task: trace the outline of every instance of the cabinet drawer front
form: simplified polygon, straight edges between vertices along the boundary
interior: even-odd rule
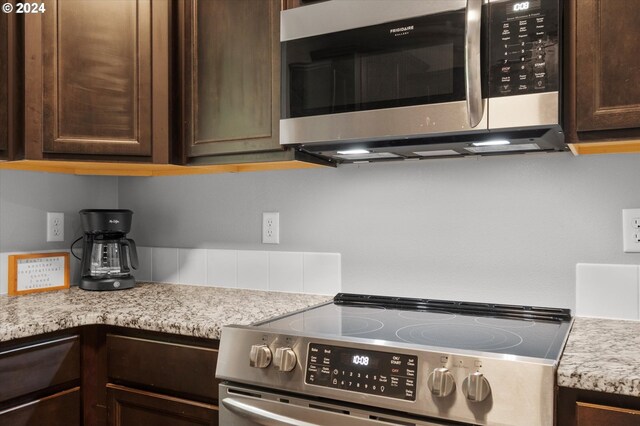
[[[52,386],[72,381],[80,378],[80,341],[79,336],[71,336],[48,342],[40,343],[6,351],[0,353],[0,401],[4,401]]]
[[[218,399],[218,383],[215,379],[215,369],[217,361],[218,351],[214,349],[114,335],[107,335],[108,378],[165,391],[213,399]]]
[[[200,403],[125,387],[109,384],[107,390],[109,425],[114,426],[194,426],[199,425],[218,426],[218,407],[213,405]]]
[[[640,425],[640,411],[608,406],[577,402],[577,426],[600,426],[604,425],[611,426],[623,426]]]
[[[75,388],[64,391],[39,400],[4,410],[0,412],[0,425],[41,426],[78,426],[81,424],[80,417],[80,387]]]

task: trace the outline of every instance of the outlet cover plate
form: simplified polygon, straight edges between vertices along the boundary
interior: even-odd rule
[[[623,249],[625,253],[636,253],[640,252],[640,209],[623,209]]]
[[[47,212],[47,242],[64,242],[64,213],[60,212]]]
[[[263,212],[262,229],[262,244],[279,244],[279,212]]]

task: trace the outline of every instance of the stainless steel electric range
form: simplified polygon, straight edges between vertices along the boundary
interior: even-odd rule
[[[554,424],[554,393],[556,368],[572,323],[570,311],[563,309],[347,294],[341,293],[332,302],[250,326],[223,327],[216,376],[224,381],[220,386],[221,423],[226,426],[247,425],[469,425],[548,426]]]

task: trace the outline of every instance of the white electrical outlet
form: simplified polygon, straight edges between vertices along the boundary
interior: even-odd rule
[[[262,231],[262,243],[267,244],[279,244],[279,212],[263,212]]]
[[[64,213],[60,212],[47,212],[47,242],[60,242],[64,241]]]
[[[640,252],[640,209],[623,209],[623,248],[624,252]]]

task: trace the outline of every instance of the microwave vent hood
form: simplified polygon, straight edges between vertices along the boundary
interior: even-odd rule
[[[560,129],[524,129],[508,132],[473,134],[446,135],[435,137],[352,142],[348,143],[333,142],[308,144],[301,144],[295,147],[299,154],[299,159],[333,165],[353,163],[394,161],[401,160],[421,160],[437,158],[457,158],[471,156],[489,156],[543,152],[559,152],[569,150],[564,141],[564,135]]]
[[[561,123],[562,29],[561,0],[539,0],[528,2],[509,0],[328,0],[281,11],[281,97],[280,144],[297,150],[300,157],[333,164],[530,153],[567,151]]]

